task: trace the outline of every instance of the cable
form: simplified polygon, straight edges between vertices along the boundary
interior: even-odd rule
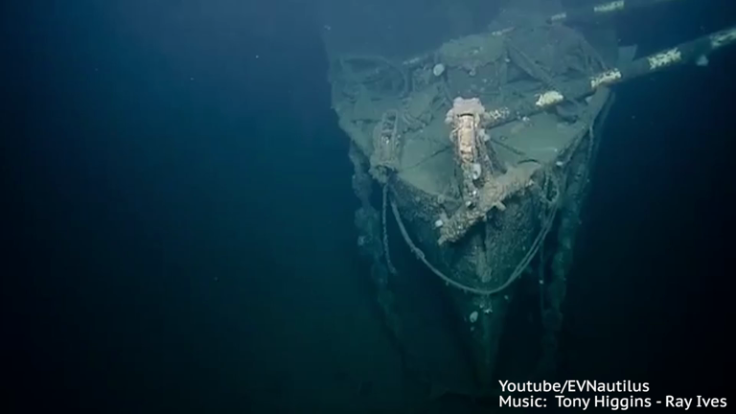
[[[391,261],[389,244],[388,242],[387,221],[386,216],[388,193],[387,184],[382,186],[382,216],[383,248],[387,266],[389,271],[392,275],[396,275],[397,272]]]
[[[452,286],[465,292],[483,296],[488,296],[500,293],[506,289],[519,278],[532,259],[539,249],[543,241],[551,228],[557,213],[561,191],[560,185],[558,179],[552,178],[553,183],[555,186],[555,197],[551,200],[546,201],[552,205],[552,210],[541,228],[530,249],[528,249],[526,254],[516,267],[509,278],[499,287],[492,289],[481,289],[469,286],[454,280],[447,276],[428,261],[425,254],[414,244],[405,227],[394,199],[391,200],[391,208],[398,225],[401,233],[405,241],[412,252],[422,263],[447,284]]]

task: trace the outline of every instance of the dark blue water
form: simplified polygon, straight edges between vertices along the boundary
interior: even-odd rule
[[[331,109],[326,57],[313,7],[295,2],[105,2],[86,0],[3,6],[2,139],[4,265],[2,273],[4,376],[11,385],[10,412],[24,413],[44,409],[116,413],[405,412],[404,396],[421,394],[403,376],[397,352],[381,323],[371,296],[368,265],[357,253],[348,141]],[[565,309],[563,378],[632,379],[651,382],[654,395],[727,397],[734,368],[733,241],[735,231],[733,165],[736,50],[711,55],[709,67],[686,66],[621,86],[607,124]],[[736,18],[722,7],[691,3],[617,20],[623,42],[638,40],[643,54],[735,24]]]

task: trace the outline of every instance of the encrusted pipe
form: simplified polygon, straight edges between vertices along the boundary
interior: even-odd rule
[[[482,126],[483,118],[486,112],[483,106],[478,98],[465,99],[458,97],[453,102],[453,106],[446,114],[445,122],[452,127],[450,138],[454,144],[455,156],[462,175],[462,185],[461,192],[467,208],[476,204],[478,196],[478,188],[484,184],[491,176],[502,170],[493,153],[487,146],[488,136]]]

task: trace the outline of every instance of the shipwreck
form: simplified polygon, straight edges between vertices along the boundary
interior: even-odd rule
[[[579,10],[557,12],[513,27],[497,21],[481,32],[447,40],[433,50],[401,58],[369,54],[353,54],[327,47],[331,60],[330,76],[333,108],[351,143],[349,157],[354,167],[352,185],[361,205],[354,219],[360,235],[357,245],[370,258],[377,299],[388,327],[400,347],[406,336],[406,323],[399,308],[412,305],[393,288],[402,277],[402,270],[393,260],[398,244],[404,244],[430,276],[423,283],[437,283],[446,296],[459,329],[451,333],[462,341],[475,374],[469,389],[453,390],[481,396],[493,392],[500,345],[510,306],[519,297],[518,280],[528,278],[537,285],[542,327],[540,351],[532,374],[542,378],[554,371],[568,278],[581,217],[600,142],[600,132],[614,99],[614,85],[685,63],[694,63],[717,50],[736,42],[736,26],[639,58],[635,46],[619,47],[612,23],[608,42],[591,42],[576,23],[606,17],[632,11],[629,2],[613,1]],[[661,1],[635,2],[636,7],[665,3]]]

